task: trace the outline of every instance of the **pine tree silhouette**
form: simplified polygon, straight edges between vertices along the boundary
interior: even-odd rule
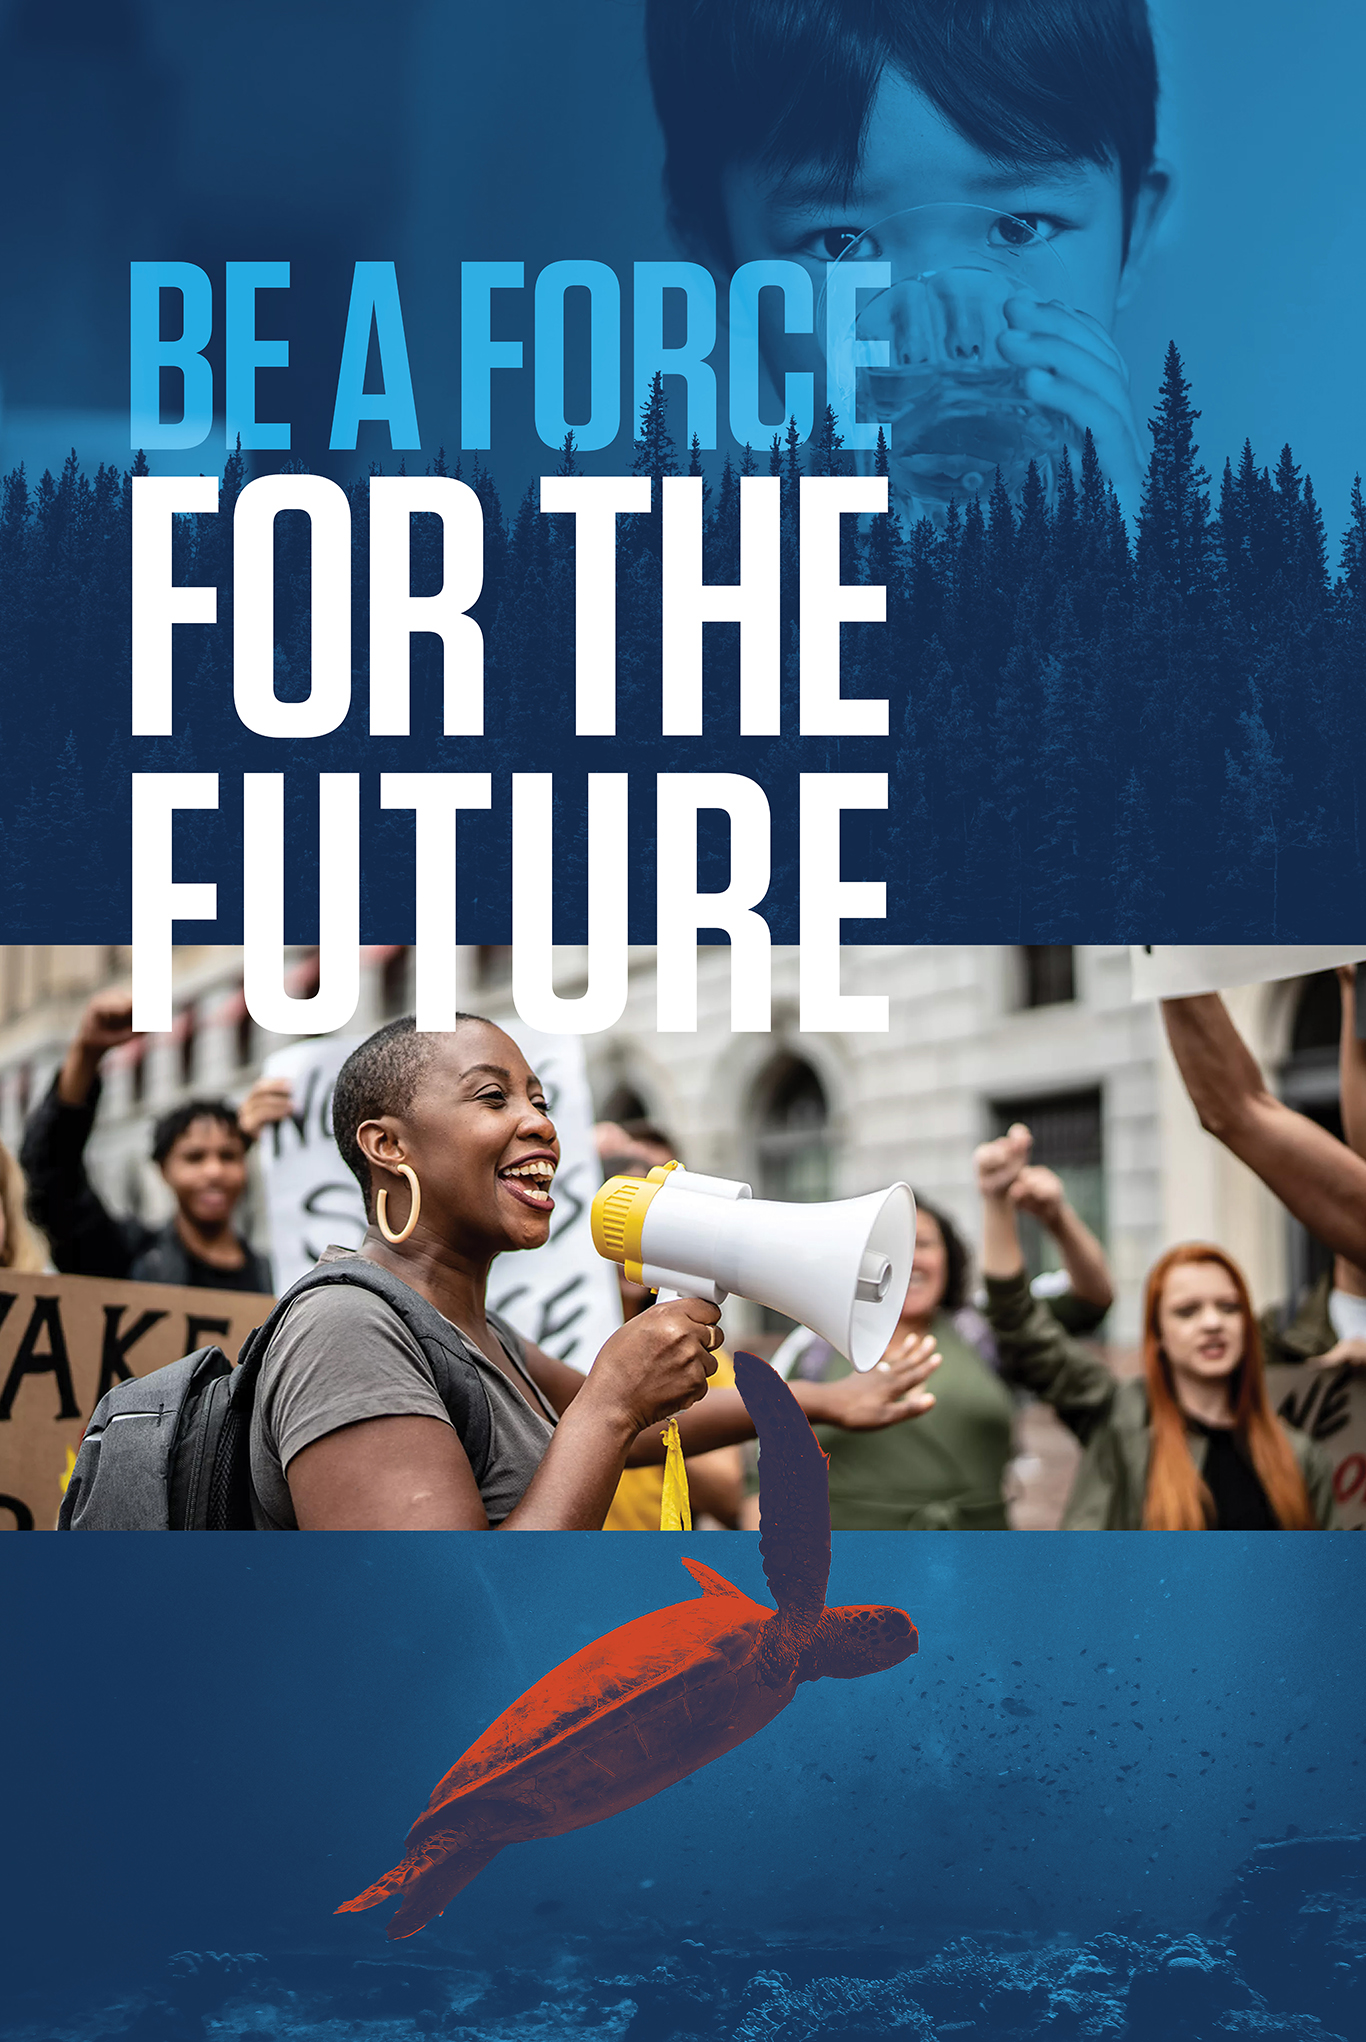
[[[951,501],[941,528],[889,514],[842,521],[842,578],[887,589],[887,622],[844,631],[843,690],[888,699],[896,745],[892,829],[908,875],[897,896],[918,941],[1191,940],[1273,931],[1280,941],[1318,940],[1342,901],[1359,900],[1366,871],[1366,496],[1355,482],[1333,584],[1316,493],[1287,446],[1270,474],[1247,442],[1223,470],[1211,518],[1189,387],[1173,347],[1152,421],[1153,451],[1136,550],[1090,440],[1060,462],[1052,507],[1036,467],[1015,501],[997,480],[986,500]],[[131,485],[148,463],[84,472],[75,453],[36,480],[17,468],[0,484],[0,697],[5,703],[6,774],[0,777],[0,888],[15,941],[112,924],[125,910],[128,772],[222,769],[240,735],[232,710],[232,511],[248,473],[237,448],[225,460],[217,514],[177,518],[172,531],[172,579],[218,588],[218,626],[176,634],[174,737],[132,740],[128,728]],[[521,495],[510,532],[493,476],[475,456],[471,479],[485,522],[484,590],[473,612],[484,633],[489,733],[572,730],[575,583],[573,521],[540,514],[535,487]],[[618,552],[618,714],[622,733],[657,730],[660,646],[658,517],[628,521]],[[793,420],[772,439],[767,467],[782,483],[786,671],[795,669],[799,478],[841,472],[848,460],[827,415],[805,453]],[[305,692],[311,671],[309,531],[301,515],[277,525],[276,633],[281,697]],[[704,500],[704,572],[713,582],[737,579],[740,481],[765,465],[747,446]],[[354,698],[365,700],[369,484],[351,483]],[[678,472],[659,377],[642,409],[636,473]],[[420,634],[413,644],[414,730],[431,729],[442,652],[435,637]],[[440,587],[442,546],[435,520],[413,520],[409,570],[415,595]],[[354,729],[319,742],[309,756],[322,770],[354,769]],[[795,756],[792,727],[754,766],[772,792]],[[716,700],[733,641],[711,634],[707,683]],[[560,448],[561,473],[579,470],[573,433]],[[842,754],[802,748],[805,771]],[[686,469],[706,480],[695,434]],[[887,473],[885,434],[870,465]]]
[[[1354,598],[1366,594],[1366,502],[1363,498],[1361,474],[1357,473],[1353,480],[1350,503],[1349,521],[1343,539],[1341,551],[1341,575],[1347,593]]]
[[[1279,934],[1279,903],[1281,863],[1287,846],[1283,809],[1288,780],[1263,718],[1261,700],[1255,682],[1247,686],[1247,705],[1238,715],[1239,743],[1225,752],[1225,793],[1222,842],[1228,861],[1226,879],[1230,888],[1246,889],[1249,861],[1262,866],[1269,881],[1269,935],[1274,942]]]
[[[662,372],[656,371],[652,379],[649,392],[642,406],[636,434],[632,473],[650,476],[657,486],[661,478],[678,474],[675,443],[668,429],[668,413]]]
[[[1153,448],[1138,524],[1138,563],[1141,570],[1161,580],[1185,597],[1207,586],[1210,572],[1208,473],[1198,464],[1194,428],[1200,414],[1189,402],[1190,386],[1174,341],[1168,346],[1157,413],[1149,422]]]
[[[814,476],[830,476],[847,473],[847,464],[843,456],[844,436],[839,432],[836,414],[831,406],[826,404],[812,441],[809,472]],[[789,446],[795,441],[795,417],[789,424]]]

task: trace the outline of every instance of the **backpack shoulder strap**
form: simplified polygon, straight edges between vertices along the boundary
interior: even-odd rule
[[[433,1373],[437,1391],[460,1438],[477,1482],[486,1475],[492,1447],[492,1421],[487,1393],[467,1345],[457,1329],[412,1287],[380,1266],[359,1256],[334,1259],[307,1273],[285,1292],[264,1324],[249,1335],[240,1352],[238,1366],[234,1373],[234,1401],[253,1398],[263,1358],[282,1318],[295,1301],[307,1291],[342,1284],[370,1291],[391,1307],[418,1342]]]

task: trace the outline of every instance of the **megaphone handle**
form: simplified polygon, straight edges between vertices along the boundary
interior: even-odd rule
[[[666,1288],[660,1288],[655,1293],[655,1303],[664,1304],[680,1300],[683,1294],[674,1290]],[[676,1426],[678,1413],[673,1413],[664,1421],[666,1428],[674,1428],[673,1439],[677,1439]]]
[[[663,1490],[661,1501],[661,1530],[692,1530],[692,1520],[685,1465],[677,1421],[679,1414],[674,1413],[664,1421],[663,1433],[666,1450]],[[684,1294],[662,1287],[655,1294],[656,1303],[675,1302]]]

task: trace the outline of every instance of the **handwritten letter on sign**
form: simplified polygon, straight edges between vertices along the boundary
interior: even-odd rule
[[[1366,1375],[1345,1366],[1327,1370],[1279,1364],[1267,1368],[1267,1381],[1272,1407],[1285,1421],[1312,1437],[1331,1461],[1339,1519],[1344,1528],[1366,1529]]]
[[[54,1526],[66,1475],[94,1406],[114,1383],[147,1374],[202,1346],[217,1344],[233,1359],[248,1333],[266,1319],[274,1300],[259,1294],[0,1270],[0,1529],[49,1529]]]

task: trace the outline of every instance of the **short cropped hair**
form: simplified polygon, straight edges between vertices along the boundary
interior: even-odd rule
[[[372,1215],[372,1189],[369,1165],[355,1137],[360,1124],[387,1114],[400,1116],[407,1112],[424,1072],[442,1038],[439,1034],[416,1031],[415,1018],[410,1014],[387,1023],[359,1045],[342,1066],[334,1087],[331,1110],[333,1136],[342,1158],[360,1185],[368,1218]],[[485,1020],[480,1016],[457,1012],[454,1023]]]
[[[830,202],[839,203],[853,188],[879,78],[887,66],[903,74],[962,136],[996,162],[1040,168],[1063,160],[1117,167],[1124,204],[1126,246],[1136,198],[1155,154],[1158,79],[1147,0],[647,0],[647,45],[652,89],[666,144],[665,183],[673,222],[682,239],[730,258],[721,183],[729,167],[749,162],[778,177],[815,165],[826,171]]]
[[[175,1144],[196,1120],[208,1119],[217,1123],[242,1142],[244,1150],[249,1144],[239,1124],[236,1111],[226,1100],[195,1098],[178,1105],[160,1117],[154,1125],[152,1139],[152,1160],[159,1165],[164,1163]]]

